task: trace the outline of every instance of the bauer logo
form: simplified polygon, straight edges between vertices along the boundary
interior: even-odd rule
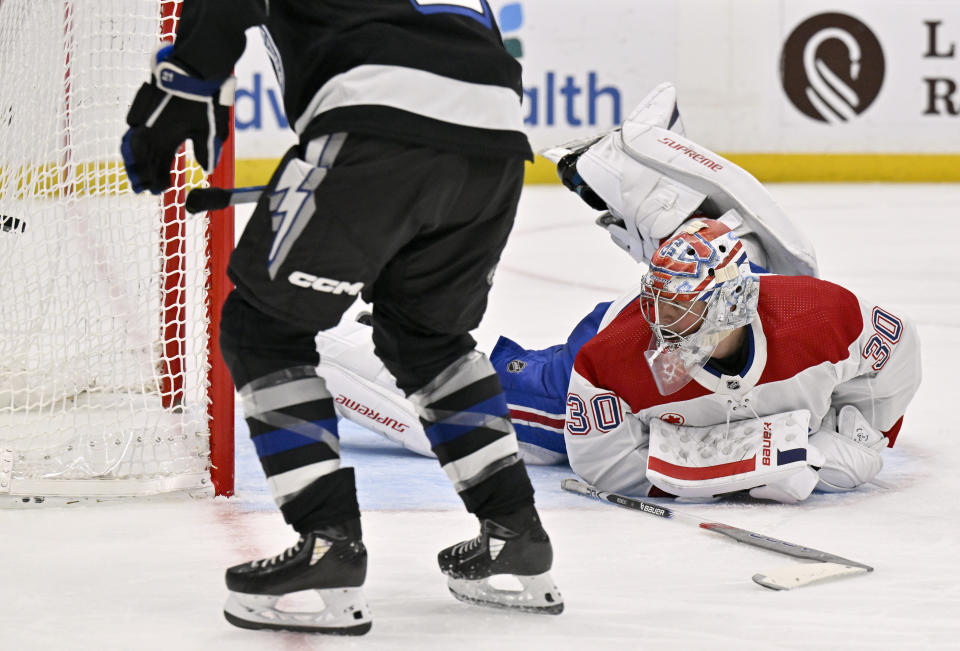
[[[781,82],[788,98],[797,109],[812,119],[829,124],[837,124],[849,121],[864,112],[879,95],[884,80],[885,68],[884,52],[879,41],[869,27],[855,17],[841,13],[832,12],[814,15],[798,25],[787,38],[782,51],[780,65]]]

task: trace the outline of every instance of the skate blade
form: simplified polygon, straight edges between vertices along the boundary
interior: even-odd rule
[[[224,615],[228,622],[238,627],[253,630],[277,630],[334,635],[363,635],[372,628],[371,614],[360,587],[314,590],[322,598],[325,607],[317,611],[296,612],[277,609],[276,604],[281,596],[259,595],[231,592],[224,607]]]
[[[514,576],[521,584],[521,590],[512,590],[495,587],[490,582],[489,578],[475,580],[448,578],[448,588],[455,598],[461,601],[475,605],[540,614],[561,614],[564,607],[562,596],[548,572],[533,576]]]

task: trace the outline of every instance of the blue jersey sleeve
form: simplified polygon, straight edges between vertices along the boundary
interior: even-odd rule
[[[580,348],[597,333],[602,319],[611,303],[605,302],[599,304],[577,324],[564,343],[539,350],[528,350],[506,337],[500,337],[490,355],[490,359],[500,378],[517,432],[518,440],[559,452],[565,452],[563,437],[563,421],[566,409],[566,398],[573,362]]]

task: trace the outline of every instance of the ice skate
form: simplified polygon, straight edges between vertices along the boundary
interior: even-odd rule
[[[361,635],[367,633],[372,625],[370,612],[361,588],[365,578],[367,554],[359,535],[359,521],[326,528],[301,536],[296,544],[275,557],[258,560],[229,568],[225,574],[230,595],[224,608],[225,619],[236,626],[250,629],[268,629],[339,635]],[[323,601],[323,607],[299,612],[277,609],[277,602],[284,596],[313,590]]]
[[[448,576],[448,586],[452,594],[459,600],[477,605],[503,608],[543,614],[560,614],[563,610],[562,597],[548,572],[552,564],[552,548],[549,538],[541,525],[535,509],[531,506],[512,514],[496,519],[481,520],[481,534],[476,538],[456,544],[440,552],[438,558],[441,571]],[[498,576],[513,577],[520,583],[520,590],[494,586],[490,579]]]

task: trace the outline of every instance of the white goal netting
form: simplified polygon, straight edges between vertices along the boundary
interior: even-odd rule
[[[209,486],[207,259],[208,218],[183,215],[184,184],[161,197],[131,194],[118,151],[127,109],[138,87],[148,78],[151,57],[162,37],[172,38],[173,19],[162,19],[180,0],[0,0],[0,494],[77,496],[145,494]]]

